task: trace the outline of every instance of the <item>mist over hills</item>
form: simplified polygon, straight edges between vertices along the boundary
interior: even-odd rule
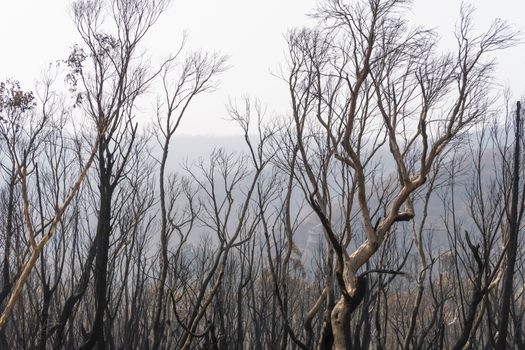
[[[181,135],[175,137],[171,146],[168,164],[168,171],[185,175],[184,164],[190,165],[202,159],[205,163],[214,150],[221,148],[228,152],[234,152],[240,154],[248,151],[243,135],[222,136],[208,135]],[[469,187],[474,175],[473,162],[477,150],[475,146],[467,147],[470,141],[474,145],[479,135],[471,134],[466,136],[461,144],[454,145],[452,150],[458,152],[462,158],[457,165],[454,192],[454,202],[457,220],[461,225],[461,230],[468,230],[475,237],[479,234],[470,215],[468,199]],[[451,205],[452,195],[449,186],[444,186],[432,194],[429,201],[425,234],[423,238],[425,245],[431,244],[433,250],[437,253],[449,250],[449,239],[445,226],[444,209]],[[306,268],[310,267],[315,256],[319,254],[319,250],[324,244],[323,230],[317,217],[307,205],[302,211],[303,221],[294,236],[294,243],[298,249],[303,263]],[[490,141],[481,160],[482,178],[487,184],[492,181],[501,164],[491,142]],[[387,149],[382,149],[377,156],[384,176],[395,171],[394,162]],[[400,223],[397,227],[399,239],[406,240],[412,240],[412,226]],[[423,212],[422,194],[420,191],[415,204],[415,219],[418,224]],[[205,229],[196,227],[191,241],[197,241],[199,237],[207,232]],[[297,211],[303,195],[296,191],[293,211]],[[453,169],[449,167],[442,170],[443,178],[449,176]],[[350,245],[350,250],[363,240],[357,236]],[[340,220],[334,210],[333,222]],[[370,208],[378,204],[371,201]],[[233,195],[240,196],[240,192]]]
[[[215,149],[222,148],[230,152],[242,152],[247,150],[246,145],[244,141],[244,137],[240,135],[225,136],[207,135],[176,135],[173,140],[170,150],[168,162],[168,170],[180,171],[182,169],[182,165],[186,162],[190,164],[200,159],[201,158],[205,160]]]

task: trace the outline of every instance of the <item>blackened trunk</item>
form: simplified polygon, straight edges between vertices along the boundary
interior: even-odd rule
[[[41,313],[41,326],[38,343],[37,349],[42,350],[46,350],[46,344],[48,336],[48,324],[49,314],[50,300],[53,293],[50,289],[48,284],[44,280],[43,287],[43,303]]]
[[[108,256],[110,232],[111,208],[111,196],[109,188],[104,188],[101,198],[99,219],[97,227],[96,249],[95,270],[95,296],[96,310],[95,319],[91,336],[95,341],[97,345],[97,349],[102,350],[106,348],[106,344],[104,334],[104,316],[107,303],[107,276]]]
[[[1,306],[9,294],[11,290],[12,286],[10,275],[10,263],[11,241],[13,233],[14,200],[15,179],[13,175],[9,184],[9,193],[8,198],[6,218],[5,229],[5,244],[3,262],[3,269],[2,273],[3,287],[1,292],[0,290],[0,306]],[[14,168],[12,171],[14,172]]]
[[[84,295],[89,283],[90,273],[93,261],[95,257],[95,246],[93,243],[90,248],[88,256],[84,265],[80,280],[72,295],[69,296],[65,302],[56,325],[49,333],[49,337],[56,333],[54,347],[58,349],[61,348],[65,341],[64,332],[66,324],[71,318],[74,313],[75,307]]]
[[[100,198],[97,227],[95,241],[95,309],[95,318],[93,323],[92,330],[86,343],[80,348],[83,350],[93,349],[95,345],[98,350],[106,350],[106,339],[104,333],[104,317],[107,304],[107,285],[108,257],[111,229],[111,217],[112,209],[111,204],[112,200],[113,188],[111,181],[112,167],[113,163],[111,157],[104,158],[104,142],[99,151],[99,182]]]
[[[3,304],[11,291],[12,287],[10,272],[10,263],[11,241],[13,234],[14,199],[15,179],[13,175],[9,184],[9,191],[7,208],[5,230],[5,244],[3,262],[3,266],[2,277],[3,287],[0,293],[0,309],[3,309]],[[0,348],[8,348],[7,338],[5,334],[5,327],[0,330]]]
[[[501,307],[499,327],[499,334],[496,344],[496,350],[505,350],[507,347],[507,337],[511,300],[513,292],[513,281],[518,239],[518,232],[519,228],[518,217],[519,178],[520,158],[521,126],[520,112],[521,106],[518,100],[517,105],[516,113],[514,161],[512,178],[513,182],[512,186],[511,209],[509,219],[508,241],[506,255],[506,262],[503,280],[502,302]]]

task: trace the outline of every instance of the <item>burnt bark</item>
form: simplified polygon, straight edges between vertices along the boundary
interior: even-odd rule
[[[101,142],[99,150],[99,189],[100,193],[97,225],[95,239],[95,271],[94,275],[95,281],[95,315],[91,331],[88,340],[80,349],[84,350],[92,349],[96,346],[100,350],[106,349],[106,339],[104,329],[104,317],[107,305],[107,288],[108,266],[108,258],[111,230],[112,198],[116,182],[112,180],[113,160],[107,142]]]
[[[504,350],[507,346],[507,339],[509,319],[511,303],[513,295],[513,285],[515,268],[517,251],[519,225],[518,212],[520,169],[521,119],[520,115],[521,109],[521,105],[518,100],[516,108],[514,151],[513,163],[512,184],[511,206],[509,218],[509,224],[505,268],[503,279],[503,286],[499,325],[499,332],[496,344],[496,350]]]

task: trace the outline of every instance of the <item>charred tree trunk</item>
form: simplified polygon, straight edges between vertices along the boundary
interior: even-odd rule
[[[106,350],[106,339],[104,333],[104,319],[107,303],[107,286],[108,264],[108,257],[111,229],[112,198],[114,186],[117,182],[112,183],[111,179],[113,162],[110,153],[107,149],[107,142],[102,142],[99,151],[99,184],[100,196],[98,218],[95,240],[95,309],[95,317],[90,335],[88,340],[80,349],[85,350],[92,349],[96,346],[98,350]]]
[[[0,293],[0,306],[4,301],[7,296],[8,296],[12,286],[10,274],[10,263],[11,241],[13,233],[14,198],[15,179],[13,175],[9,184],[9,190],[7,208],[5,228],[5,247],[3,261],[2,265],[3,265],[2,273],[3,287]]]
[[[56,325],[49,333],[49,337],[55,333],[54,347],[58,349],[61,348],[65,341],[64,332],[66,324],[69,320],[70,323],[75,312],[75,308],[78,303],[83,297],[88,286],[91,273],[91,269],[95,256],[95,246],[93,242],[90,248],[88,256],[84,265],[80,279],[77,286],[74,291],[66,300],[63,307]]]
[[[54,291],[55,290],[51,290],[47,281],[43,281],[43,286],[42,284],[43,292],[42,290],[43,296],[43,303],[41,312],[40,331],[39,337],[38,344],[36,348],[40,350],[46,350],[46,344],[48,337],[48,329],[49,313],[50,301]]]
[[[3,303],[11,291],[12,287],[12,283],[10,273],[11,268],[10,266],[11,242],[13,234],[14,199],[15,181],[14,175],[12,175],[9,184],[9,190],[7,208],[5,228],[5,242],[4,255],[2,265],[2,282],[3,286],[0,292],[0,308],[3,308]],[[0,328],[0,348],[8,348],[8,344],[5,332],[5,328]],[[12,174],[14,174],[14,169],[12,169]]]
[[[165,170],[169,147],[170,138],[167,138],[163,146],[163,152],[160,166],[159,183],[160,208],[161,210],[161,224],[160,241],[161,245],[160,264],[160,274],[158,283],[158,287],[155,304],[155,310],[153,322],[153,334],[154,336],[152,349],[155,350],[159,349],[164,332],[164,322],[161,318],[163,307],[164,296],[165,294],[164,290],[166,282],[169,261],[168,256],[168,223],[166,203],[165,180]]]
[[[516,258],[518,239],[518,233],[519,229],[518,216],[519,184],[520,158],[521,124],[520,112],[521,108],[520,102],[518,100],[516,108],[515,135],[515,143],[513,164],[512,185],[511,210],[510,210],[508,235],[505,270],[503,278],[503,283],[502,300],[499,325],[499,332],[496,343],[496,349],[503,350],[507,348],[507,339],[509,318],[511,302],[513,291],[513,281]]]
[[[467,245],[469,246],[471,254],[473,255],[477,265],[477,269],[473,287],[471,299],[469,303],[469,307],[466,315],[460,335],[453,348],[455,350],[462,350],[468,341],[474,325],[478,308],[484,297],[486,289],[482,287],[482,280],[484,275],[486,262],[483,261],[479,252],[479,245],[475,245],[471,243],[468,232],[465,232]]]

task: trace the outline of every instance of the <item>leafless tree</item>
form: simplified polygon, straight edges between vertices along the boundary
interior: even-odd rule
[[[490,102],[489,87],[493,62],[485,58],[490,52],[512,46],[514,34],[504,23],[496,22],[484,33],[478,36],[472,33],[471,12],[464,8],[457,32],[458,52],[454,55],[437,55],[435,35],[429,30],[410,30],[399,12],[406,4],[402,1],[365,1],[347,5],[339,1],[323,1],[315,15],[321,20],[322,31],[301,30],[290,35],[289,73],[285,77],[290,87],[296,142],[299,154],[298,165],[303,173],[302,183],[311,206],[323,225],[327,239],[334,253],[336,281],[340,295],[331,312],[331,329],[334,349],[351,349],[350,321],[353,312],[366,296],[369,278],[358,272],[376,253],[397,223],[411,220],[415,215],[412,196],[426,181],[437,158],[457,139],[482,119]],[[353,228],[335,225],[332,210],[330,185],[325,174],[335,164],[341,167],[354,184],[355,192],[350,190],[339,195],[338,203],[346,203],[340,215],[349,217],[354,202],[360,218],[360,228],[364,233],[364,240],[356,243],[352,253],[346,249],[353,238]],[[375,188],[371,179],[378,157],[391,160],[395,165],[394,179],[384,188]],[[380,213],[374,209],[372,195],[378,196],[383,203]]]
[[[161,265],[154,318],[154,334],[153,349],[158,349],[164,332],[164,322],[161,318],[164,303],[166,303],[165,286],[169,263],[168,252],[170,238],[174,231],[181,232],[181,224],[176,224],[169,213],[173,213],[176,197],[168,202],[165,194],[170,190],[166,190],[166,168],[170,147],[170,143],[193,99],[200,94],[214,89],[216,84],[215,77],[225,69],[225,57],[198,52],[191,54],[186,58],[181,67],[167,65],[161,73],[165,100],[158,107],[156,128],[158,141],[162,149],[162,153],[159,162],[159,190],[161,227],[160,232],[161,254]],[[188,235],[181,235],[178,244],[182,247]],[[189,223],[194,221],[193,213],[190,209],[191,215],[187,219]]]

